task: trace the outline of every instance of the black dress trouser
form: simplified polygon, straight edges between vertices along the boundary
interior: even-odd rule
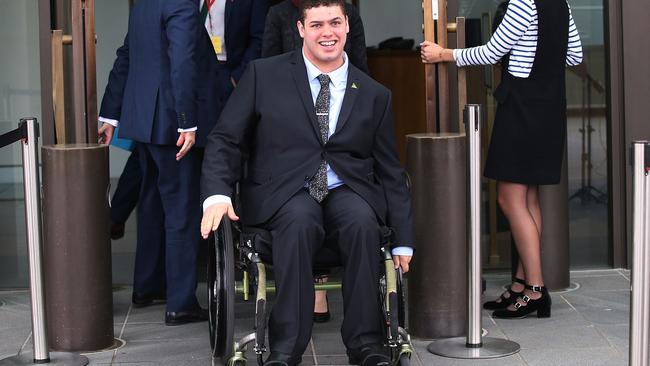
[[[272,235],[273,264],[277,290],[276,298],[269,320],[269,337],[271,351],[301,357],[310,341],[313,321],[314,294],[312,264],[315,254],[322,245],[328,245],[339,250],[343,267],[344,322],[341,329],[343,341],[347,348],[356,348],[369,343],[381,343],[383,338],[379,297],[380,257],[380,233],[378,221],[372,208],[358,195],[346,186],[341,186],[330,191],[325,200],[319,204],[305,190],[301,190],[285,203],[265,225]]]

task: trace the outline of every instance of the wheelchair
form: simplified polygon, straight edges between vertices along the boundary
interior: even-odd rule
[[[218,362],[230,366],[242,366],[248,364],[246,353],[250,344],[259,365],[263,365],[263,356],[267,349],[265,345],[266,329],[267,293],[275,291],[273,283],[267,280],[267,263],[271,263],[270,232],[255,228],[240,228],[239,223],[231,222],[225,215],[219,227],[214,233],[214,240],[209,246],[208,270],[207,279],[210,342],[213,362]],[[414,350],[408,333],[404,328],[404,316],[405,312],[401,270],[395,270],[390,251],[392,231],[384,226],[382,229],[383,243],[377,259],[382,262],[384,270],[380,279],[380,290],[384,327],[384,344],[388,347],[393,366],[408,366]],[[254,297],[255,305],[254,328],[251,333],[238,340],[234,340],[235,302],[235,294],[241,294],[245,302]],[[324,247],[317,252],[314,269],[340,267],[337,253],[332,249]],[[329,282],[314,285],[315,290],[328,290],[340,288],[340,283]],[[242,281],[236,281],[235,269],[241,270],[243,274]]]

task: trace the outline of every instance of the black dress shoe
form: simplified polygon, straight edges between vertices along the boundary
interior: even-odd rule
[[[379,344],[368,344],[355,349],[348,350],[349,363],[353,365],[368,366],[387,366],[391,365],[391,360],[388,354],[388,350],[383,346]]]
[[[205,309],[200,308],[192,311],[170,312],[166,312],[165,319],[165,325],[171,326],[180,325],[195,322],[200,322],[207,321],[209,316],[208,311]]]
[[[300,364],[302,357],[296,357],[286,354],[275,352],[271,352],[270,356],[267,359],[264,363],[264,366],[294,366]]]
[[[157,304],[161,304],[166,302],[166,295],[163,293],[159,293],[146,295],[133,292],[132,295],[132,303],[134,308],[140,308],[152,305],[155,303]]]

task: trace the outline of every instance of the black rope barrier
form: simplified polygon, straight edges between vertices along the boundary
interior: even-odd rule
[[[15,129],[0,136],[0,149],[15,142],[23,139],[27,138],[27,124],[23,121],[21,121],[18,128]]]

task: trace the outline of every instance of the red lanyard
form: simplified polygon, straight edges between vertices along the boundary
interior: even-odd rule
[[[205,1],[208,11],[209,12],[211,8],[215,1],[216,0],[205,0]]]

